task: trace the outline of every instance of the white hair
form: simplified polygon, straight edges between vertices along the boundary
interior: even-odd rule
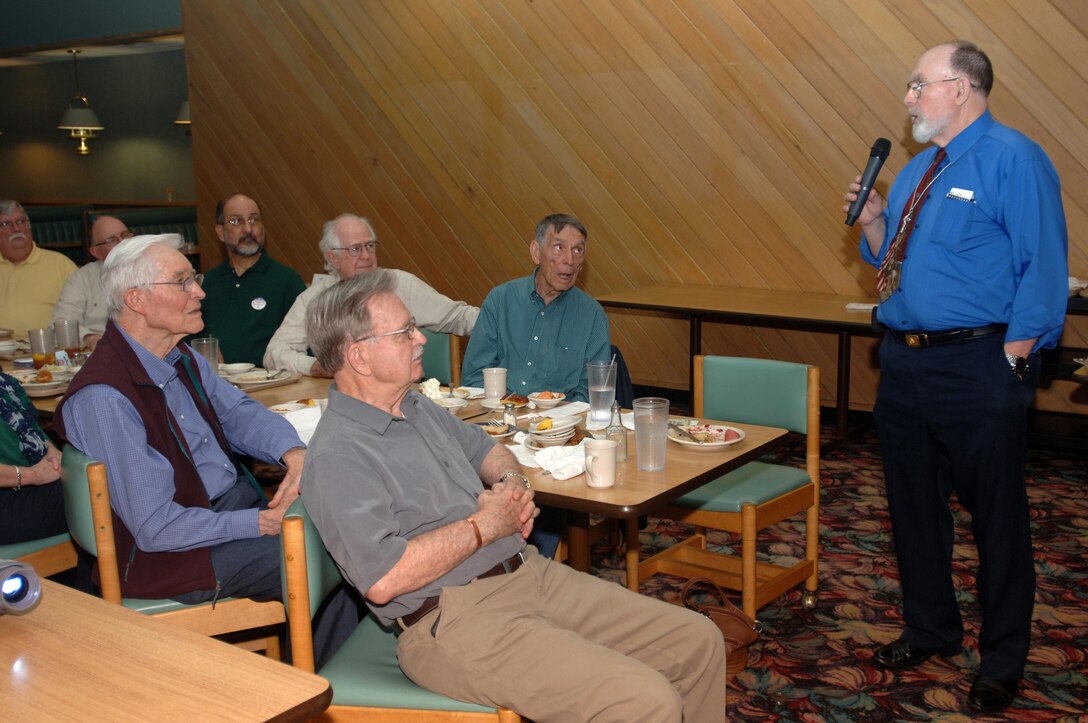
[[[110,317],[115,319],[124,307],[124,295],[128,290],[156,281],[161,271],[157,254],[146,253],[153,247],[162,247],[174,250],[180,249],[182,245],[181,235],[176,234],[146,235],[135,236],[121,242],[110,253],[103,264],[102,282]]]
[[[367,227],[373,240],[377,238],[372,224],[367,218],[349,213],[344,213],[324,224],[322,237],[319,242],[319,246],[326,271],[333,273],[334,269],[328,259],[327,252],[335,248],[342,247],[343,243],[339,236],[339,226],[342,222],[350,220],[358,221]]]

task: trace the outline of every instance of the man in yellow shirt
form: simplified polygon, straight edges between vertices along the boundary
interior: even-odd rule
[[[29,220],[22,206],[14,200],[0,200],[0,328],[13,330],[16,336],[26,336],[27,330],[51,326],[53,308],[69,275],[76,270],[75,264],[63,254],[38,248],[34,242]]]

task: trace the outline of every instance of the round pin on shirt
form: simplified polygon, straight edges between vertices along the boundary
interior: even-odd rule
[[[259,311],[264,309],[267,305],[267,301],[262,297],[255,297],[251,302],[251,307],[255,310]]]

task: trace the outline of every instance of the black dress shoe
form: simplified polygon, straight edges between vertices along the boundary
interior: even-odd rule
[[[1004,709],[1010,705],[1016,697],[1018,689],[1019,681],[1006,681],[980,675],[975,680],[967,698],[967,707],[973,711],[989,713],[996,712]]]
[[[874,655],[874,660],[884,667],[891,669],[904,669],[918,665],[934,655],[939,653],[943,657],[949,657],[958,653],[960,648],[946,651],[928,650],[916,647],[901,638],[894,642],[879,648]]]

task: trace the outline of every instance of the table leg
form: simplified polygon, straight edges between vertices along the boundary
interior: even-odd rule
[[[590,572],[589,520],[589,514],[584,512],[568,511],[568,555],[567,562],[573,569],[583,572]]]
[[[850,387],[851,355],[851,333],[843,331],[838,334],[838,358],[836,404],[836,437],[841,440],[847,436]]]
[[[639,580],[639,545],[639,517],[625,519],[626,563],[627,588],[638,593],[640,589]]]

